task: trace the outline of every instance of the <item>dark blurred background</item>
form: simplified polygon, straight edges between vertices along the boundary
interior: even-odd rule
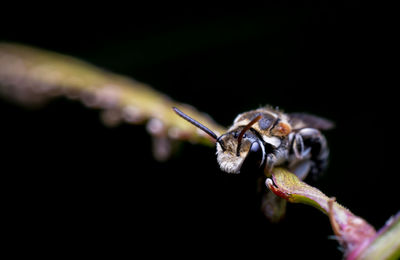
[[[326,133],[331,149],[330,167],[324,176],[313,184],[379,229],[388,218],[399,210],[398,195],[396,155],[392,148],[398,144],[394,96],[390,91],[393,78],[386,53],[388,39],[380,33],[374,10],[366,12],[357,0],[341,4],[324,1],[311,1],[294,4],[285,3],[235,7],[175,6],[157,4],[122,6],[111,3],[86,6],[59,3],[42,9],[38,6],[4,6],[2,11],[0,40],[22,43],[74,56],[106,69],[147,83],[178,101],[188,103],[209,114],[220,124],[229,126],[237,114],[267,104],[278,106],[288,112],[307,112],[331,119],[336,123],[336,129]],[[337,242],[329,239],[332,234],[328,218],[314,208],[294,204],[288,205],[286,218],[280,224],[270,225],[259,210],[254,180],[245,176],[232,176],[221,172],[216,161],[214,149],[185,143],[170,161],[161,163],[154,160],[151,153],[151,139],[143,126],[122,125],[116,128],[107,128],[100,123],[98,111],[88,109],[75,101],[59,98],[41,109],[27,109],[0,99],[2,165],[7,205],[2,211],[9,219],[4,224],[13,231],[7,239],[12,243],[23,243],[16,251],[59,255],[76,254],[81,248],[85,255],[109,254],[180,256],[253,256],[290,258],[294,256],[311,259],[342,259]]]

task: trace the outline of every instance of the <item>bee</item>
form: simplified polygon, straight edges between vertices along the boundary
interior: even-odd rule
[[[290,171],[297,175],[300,179],[304,179],[308,174],[315,176],[319,175],[327,166],[329,151],[326,139],[320,131],[331,129],[334,125],[331,121],[312,115],[304,113],[285,113],[278,109],[267,106],[261,108],[242,113],[237,116],[232,125],[227,132],[219,136],[202,124],[174,107],[173,110],[180,116],[212,137],[216,144],[216,150],[217,160],[222,171],[229,173],[238,174],[244,168],[256,168],[260,169],[264,172],[265,176],[269,176],[274,167],[279,166],[285,167]]]

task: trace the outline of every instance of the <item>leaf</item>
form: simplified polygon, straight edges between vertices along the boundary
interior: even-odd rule
[[[334,232],[338,241],[342,245],[345,250],[345,255],[347,259],[356,259],[376,238],[376,232],[374,228],[363,219],[355,215],[335,201],[335,199],[327,197],[324,193],[298,179],[297,176],[282,168],[275,168],[272,174],[272,178],[267,178],[266,183],[269,189],[278,196],[287,200],[293,203],[304,203],[316,207],[324,213],[328,215]]]
[[[400,211],[396,216],[388,220],[384,227],[379,230],[375,238],[368,246],[358,257],[357,259],[367,260],[382,259],[395,260],[400,258]]]

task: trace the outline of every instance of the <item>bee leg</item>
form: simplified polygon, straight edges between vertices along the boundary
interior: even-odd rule
[[[307,176],[314,164],[314,163],[309,160],[305,160],[300,162],[295,165],[290,167],[289,170],[297,176],[300,180],[304,180]]]
[[[266,179],[263,175],[257,179],[257,191],[260,195],[259,199],[260,199],[259,204],[261,211],[268,220],[273,223],[279,222],[284,216],[286,211],[286,200],[283,199],[277,196],[267,188],[265,183]]]
[[[325,137],[317,129],[309,128],[305,128],[301,130],[300,129],[299,133],[302,137],[304,143],[304,147],[306,147],[305,151],[309,150],[312,163],[311,167],[310,172],[313,177],[317,176],[326,168],[329,154],[329,151]]]
[[[310,154],[311,150],[311,147],[306,147],[305,142],[304,144],[304,139],[301,133],[296,133],[293,139],[291,147],[297,159],[300,160],[307,158]],[[307,136],[304,137],[307,138]]]
[[[269,153],[266,157],[266,160],[264,172],[266,176],[270,176],[274,166],[283,164],[287,159],[288,155],[288,153],[285,145],[284,146],[278,147],[273,153]]]
[[[302,136],[298,133],[296,133],[293,140],[292,147],[294,153],[297,159],[302,159],[303,157],[304,148],[304,144]]]
[[[270,176],[273,168],[274,167],[277,160],[276,156],[273,154],[271,153],[267,155],[266,160],[264,171],[264,172],[266,176]]]
[[[286,211],[286,200],[283,199],[277,196],[272,192],[270,191],[266,191],[263,195],[261,203],[261,209],[264,214],[266,217],[268,219],[273,223],[279,222],[284,216]]]

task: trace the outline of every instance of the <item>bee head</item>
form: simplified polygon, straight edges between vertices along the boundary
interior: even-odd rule
[[[217,160],[222,170],[229,173],[239,173],[244,163],[251,166],[261,167],[265,161],[265,147],[263,143],[255,130],[250,127],[262,118],[260,114],[245,126],[240,126],[231,131],[220,136],[217,140]]]
[[[257,166],[260,167],[264,164],[266,154],[264,145],[261,139],[251,127],[254,124],[261,119],[261,115],[256,116],[254,119],[245,126],[240,126],[233,130],[218,137],[215,133],[197,121],[188,116],[178,109],[174,107],[173,110],[180,116],[205,132],[215,140],[217,152],[217,160],[222,170],[229,173],[239,173],[245,161],[250,161]]]

